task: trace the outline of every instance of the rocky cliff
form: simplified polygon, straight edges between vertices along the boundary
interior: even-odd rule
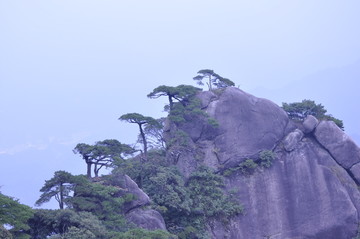
[[[125,218],[130,222],[135,224],[137,226],[149,230],[156,230],[158,229],[166,231],[165,223],[163,218],[159,212],[152,209],[145,207],[150,204],[150,199],[147,194],[145,194],[131,178],[126,175],[122,175],[123,188],[124,194],[119,196],[127,194],[132,194],[136,199],[125,204],[124,207]]]
[[[203,164],[212,168],[219,173],[235,167],[248,159],[257,159],[263,150],[273,151],[275,158],[270,168],[259,167],[249,174],[235,172],[226,176],[225,192],[232,190],[244,206],[245,214],[232,218],[228,224],[215,221],[208,225],[208,230],[213,238],[269,238],[276,239],[315,238],[328,239],[351,238],[356,235],[359,224],[360,194],[358,187],[360,180],[360,150],[350,138],[331,121],[320,121],[310,116],[302,123],[292,122],[280,107],[268,100],[258,98],[233,87],[229,87],[222,91],[216,92],[203,92],[198,95],[202,109],[218,122],[218,127],[210,127],[205,121],[189,119],[185,124],[169,126],[166,133],[168,139],[172,138],[180,129],[188,135],[187,145],[171,145],[167,156],[174,161],[181,172],[187,177],[199,166]]]

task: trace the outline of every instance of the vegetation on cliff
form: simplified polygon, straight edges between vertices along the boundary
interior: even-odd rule
[[[290,119],[292,119],[298,121],[302,121],[309,115],[311,115],[315,117],[320,120],[329,120],[334,121],[337,126],[342,129],[344,129],[343,121],[334,117],[330,114],[325,114],[328,112],[327,111],[322,104],[316,104],[315,101],[305,99],[300,102],[288,103],[284,103],[282,104],[282,108],[286,111]]]
[[[207,227],[214,221],[220,221],[225,225],[234,217],[241,215],[244,211],[242,204],[231,193],[224,190],[224,182],[227,177],[235,173],[250,174],[258,167],[269,168],[275,159],[275,154],[270,150],[263,150],[256,159],[248,159],[225,170],[216,171],[199,163],[188,177],[183,175],[176,166],[177,161],[170,159],[168,149],[174,145],[187,148],[189,135],[180,128],[190,122],[202,122],[210,128],[218,128],[218,122],[210,117],[201,107],[201,103],[197,96],[202,89],[187,85],[180,85],[175,87],[161,85],[148,94],[149,98],[167,97],[170,103],[164,108],[168,113],[167,119],[156,119],[136,113],[124,114],[118,119],[127,122],[137,124],[139,128],[139,142],[143,147],[138,149],[113,139],[99,141],[92,145],[80,143],[75,146],[74,153],[80,155],[86,166],[86,175],[73,175],[64,171],[55,172],[53,178],[46,180],[44,185],[40,190],[42,194],[36,204],[40,206],[54,198],[59,203],[59,210],[32,209],[7,196],[0,194],[0,238],[31,238],[35,239],[50,238],[54,239],[63,238],[92,238],[109,239],[132,238],[208,238]],[[139,198],[126,188],[125,175],[129,176],[151,198],[151,202],[140,206],[145,209],[154,209],[160,212],[165,221],[167,230],[146,230],[127,220],[126,215],[136,207],[131,204]],[[321,104],[317,105],[314,101],[305,100],[301,103],[283,104],[283,108],[293,120],[302,120],[309,114],[321,119],[335,121],[339,127],[343,128],[342,121],[328,115]],[[234,85],[232,81],[222,77],[211,70],[201,70],[194,79],[202,86],[204,80],[210,89],[220,95],[222,89]],[[162,134],[165,126],[174,127],[173,137],[166,142]],[[100,176],[100,171],[106,167],[112,170],[111,174]]]

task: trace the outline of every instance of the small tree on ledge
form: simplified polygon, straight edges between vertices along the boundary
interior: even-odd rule
[[[148,125],[154,126],[158,126],[159,124],[159,122],[155,119],[151,117],[140,115],[142,114],[136,113],[128,113],[121,116],[120,116],[119,120],[124,121],[131,123],[137,124],[139,128],[140,134],[141,140],[142,138],[143,147],[143,151],[145,160],[147,160],[147,153],[148,149],[146,137],[143,126],[150,126]]]
[[[199,85],[204,85],[203,80],[207,81],[206,84],[207,84],[210,91],[213,89],[213,85],[217,87],[218,88],[223,88],[236,85],[232,81],[226,78],[224,78],[217,74],[212,70],[208,69],[204,69],[199,71],[198,70],[198,75],[193,78]]]
[[[87,177],[91,179],[91,170],[93,164],[95,169],[93,169],[95,177],[98,177],[100,169],[104,167],[111,167],[114,160],[119,158],[121,159],[125,156],[134,153],[134,149],[127,144],[123,144],[118,141],[114,139],[108,139],[96,142],[95,146],[82,143],[77,144],[73,151],[76,154],[80,154],[85,161],[87,165]]]
[[[64,207],[66,203],[66,199],[70,197],[70,193],[74,190],[75,177],[71,174],[67,172],[63,171],[57,171],[54,173],[54,177],[49,180],[46,180],[44,185],[40,190],[42,193],[40,197],[36,202],[35,204],[36,206],[40,206],[44,203],[48,202],[52,199],[50,198],[55,198],[59,205],[59,209],[64,209]]]
[[[340,120],[334,117],[330,114],[326,114],[327,111],[322,104],[316,104],[315,101],[305,99],[301,102],[289,103],[282,103],[282,107],[286,112],[288,114],[289,118],[294,120],[303,121],[308,115],[312,115],[318,119],[321,120],[329,120],[334,121],[334,122],[337,126],[343,130],[344,130],[344,126],[342,120]]]
[[[189,99],[194,96],[197,92],[201,91],[202,89],[189,85],[180,85],[175,87],[162,85],[153,90],[152,92],[147,95],[149,98],[153,99],[158,98],[162,96],[167,96],[169,101],[169,110],[171,111],[174,107],[174,100],[178,101],[179,102],[184,106],[188,103]]]

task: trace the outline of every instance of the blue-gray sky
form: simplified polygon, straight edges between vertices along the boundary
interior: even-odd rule
[[[124,143],[134,144],[137,136],[137,127],[116,120],[124,113],[136,112],[155,117],[164,116],[163,107],[166,101],[146,99],[146,95],[154,88],[160,85],[194,84],[192,78],[198,70],[205,68],[213,69],[219,74],[232,80],[242,89],[257,96],[268,98],[278,104],[311,99],[323,104],[331,114],[344,121],[346,132],[360,143],[359,109],[360,51],[360,0],[341,1],[333,0],[293,0],[252,1],[228,0],[172,0],[137,1],[123,0],[42,0],[0,0],[0,170],[0,189],[3,193],[19,198],[21,202],[32,206],[39,196],[39,191],[45,180],[51,178],[56,170],[65,170],[75,174],[85,173],[85,165],[79,156],[71,153],[76,144],[82,142],[91,144],[99,140],[115,138]]]

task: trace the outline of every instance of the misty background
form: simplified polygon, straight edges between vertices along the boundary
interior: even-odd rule
[[[234,81],[237,87],[253,95],[271,100],[279,105],[309,99],[321,104],[335,117],[343,120],[346,133],[360,145],[360,111],[358,107],[360,84],[360,2],[356,0],[343,1],[321,0],[288,1],[282,0],[265,1],[211,0],[136,1],[94,0],[30,1],[22,0],[12,1],[0,0],[0,184],[2,193],[19,199],[21,203],[33,206],[40,194],[39,189],[58,170],[64,170],[74,174],[86,174],[86,165],[79,155],[73,154],[72,150],[78,142],[92,144],[103,139],[116,139],[123,143],[132,144],[136,142],[138,131],[137,126],[117,120],[122,114],[136,112],[156,118],[167,116],[162,107],[166,104],[166,99],[149,99],[145,96],[159,85],[176,86],[180,84],[196,84],[192,79],[200,69],[212,69],[219,74]],[[45,203],[43,207],[57,207]]]

